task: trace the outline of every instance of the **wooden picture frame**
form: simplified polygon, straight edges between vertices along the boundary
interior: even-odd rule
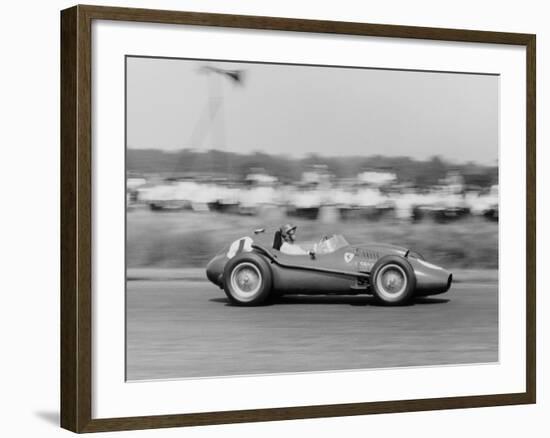
[[[267,17],[88,6],[78,6],[61,11],[61,427],[76,432],[90,432],[297,419],[374,414],[536,403],[536,254],[535,241],[536,215],[535,98],[536,82],[535,75],[536,35],[526,34],[325,21]],[[526,48],[526,157],[526,219],[527,223],[526,256],[526,391],[518,393],[408,400],[291,407],[119,418],[92,419],[92,195],[92,98],[91,81],[92,59],[92,24],[93,20],[103,20],[285,31],[461,42],[471,42],[522,46]]]

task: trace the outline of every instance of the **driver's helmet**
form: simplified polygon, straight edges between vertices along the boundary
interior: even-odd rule
[[[282,226],[280,230],[282,239],[286,242],[290,243],[294,242],[295,238],[296,229],[297,227],[293,225],[289,224],[284,224],[286,225]]]

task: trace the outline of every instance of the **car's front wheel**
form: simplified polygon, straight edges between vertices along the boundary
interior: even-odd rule
[[[255,254],[247,254],[245,255],[238,255],[228,262],[224,270],[224,291],[232,304],[244,306],[253,306],[263,304],[268,298],[271,292],[272,286],[272,280],[271,271],[267,263],[259,256]]]
[[[416,286],[416,278],[412,266],[405,258],[395,255],[391,255],[380,258],[373,267],[371,277],[371,287],[373,294],[378,302],[387,305],[403,305],[408,303],[412,297]]]

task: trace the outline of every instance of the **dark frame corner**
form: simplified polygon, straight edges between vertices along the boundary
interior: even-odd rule
[[[536,403],[536,130],[536,35],[528,34],[324,21],[282,18],[90,6],[78,5],[61,12],[61,282],[61,426],[76,433],[89,432],[296,419],[462,408]],[[527,85],[526,89],[527,115],[526,138],[527,166],[527,253],[526,392],[509,394],[297,407],[122,418],[92,419],[91,245],[91,182],[92,172],[91,149],[91,22],[100,19],[110,20],[290,31],[488,43],[525,46],[527,55],[526,69]]]

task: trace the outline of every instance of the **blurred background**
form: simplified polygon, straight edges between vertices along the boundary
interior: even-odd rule
[[[498,77],[489,75],[400,71],[127,57],[127,267],[203,267],[211,257],[225,245],[261,226],[272,231],[288,221],[298,225],[298,240],[313,240],[330,233],[343,233],[350,242],[387,242],[420,251],[427,259],[450,268],[498,268]]]

